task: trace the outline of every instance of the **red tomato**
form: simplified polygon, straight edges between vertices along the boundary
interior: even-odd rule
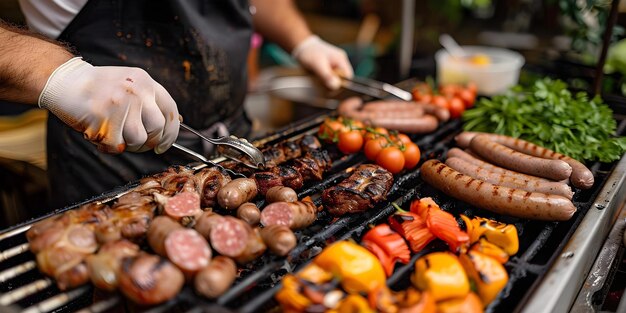
[[[394,135],[394,140],[398,140],[400,142],[405,145],[412,143],[412,141],[408,135],[402,133],[398,133],[395,137]]]
[[[449,103],[447,98],[446,100],[446,97],[439,95],[434,95],[433,98],[432,103],[437,106],[448,109],[449,107]]]
[[[458,96],[463,100],[465,107],[465,108],[469,108],[473,107],[474,104],[476,99],[476,94],[469,90],[469,89],[465,89],[460,92]]]
[[[385,148],[381,150],[376,159],[376,163],[386,169],[393,174],[399,173],[404,167],[405,161],[403,152],[398,148],[394,146],[390,146]]]
[[[345,131],[346,129],[345,125],[341,122],[337,120],[326,119],[320,126],[318,133],[318,137],[323,140],[327,142],[337,142],[339,133]]]
[[[450,117],[453,118],[459,118],[465,110],[465,106],[464,101],[457,97],[454,97],[449,100],[449,107]]]
[[[364,139],[360,131],[356,130],[350,130],[352,131],[341,132],[338,137],[339,139],[338,146],[339,150],[345,154],[350,154],[355,153],[360,151],[363,145]]]
[[[387,139],[383,137],[378,137],[380,138],[373,139],[366,142],[364,146],[364,152],[368,160],[375,161],[380,152],[383,149],[388,145],[388,143]]]
[[[466,85],[466,89],[470,90],[475,96],[477,93],[477,85],[475,83],[471,82],[470,82]]]
[[[412,169],[413,168],[418,164],[420,160],[421,154],[419,147],[414,143],[410,142],[412,143],[405,144],[405,149],[403,153],[404,155],[405,161],[404,168],[408,169]]]
[[[445,96],[451,97],[454,96],[461,90],[461,86],[454,84],[446,84],[448,85],[444,85],[440,86],[440,93]]]
[[[383,135],[388,135],[389,133],[387,129],[380,127],[375,127],[374,129],[373,127],[373,132],[368,131],[365,135],[365,141],[369,141],[369,140],[381,137]]]
[[[433,96],[430,94],[424,94],[419,100],[418,102],[430,104],[433,100]]]

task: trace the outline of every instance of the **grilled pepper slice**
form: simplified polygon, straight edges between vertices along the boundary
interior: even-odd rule
[[[382,266],[376,257],[365,248],[353,242],[347,241],[341,241],[332,244],[324,249],[314,260],[314,264],[331,273],[336,277],[340,278],[342,287],[349,293],[369,292],[378,286],[385,285],[386,277]]]
[[[416,269],[412,279],[413,284],[421,290],[430,292],[436,301],[438,301],[466,296],[470,290],[468,278],[461,264],[458,259],[454,254],[447,252],[434,252],[421,257],[416,264]]]
[[[396,293],[396,299],[399,308],[398,313],[412,313],[416,312],[423,313],[436,313],[436,304],[434,299],[432,295],[427,291],[421,292],[411,287],[406,290]]]
[[[483,312],[483,305],[479,297],[474,293],[468,293],[465,297],[457,298],[441,302],[437,304],[437,313],[474,313]]]
[[[519,248],[519,240],[517,230],[514,225],[502,223],[492,220],[480,217],[476,217],[472,220],[473,228],[473,232],[470,237],[472,242],[476,241],[481,237],[503,249],[507,254],[512,255],[516,254]]]
[[[410,207],[410,211],[420,216],[426,223],[429,230],[438,238],[446,242],[453,252],[465,252],[469,244],[469,240],[470,238],[467,233],[461,230],[453,215],[440,209],[440,208],[431,198],[427,197],[425,198],[417,199],[412,202]]]
[[[319,284],[324,283],[329,281],[333,278],[331,273],[326,271],[314,263],[310,263],[303,269],[297,273],[297,277],[303,279],[312,283]]]
[[[350,294],[340,303],[337,309],[337,313],[374,313],[374,310],[371,309],[367,300],[363,296],[356,294]]]
[[[469,277],[475,284],[479,295],[484,305],[488,304],[496,298],[498,294],[504,287],[508,280],[508,275],[503,265],[494,259],[479,252],[470,250],[468,253],[460,256],[460,261]]]
[[[388,221],[391,228],[397,232],[409,243],[410,249],[414,252],[418,252],[425,248],[430,242],[436,238],[428,228],[424,220],[418,215],[412,212],[399,212],[389,217]]]
[[[499,263],[503,264],[507,262],[509,258],[509,254],[499,247],[491,243],[484,238],[481,238],[471,246],[470,250],[476,251],[491,257],[498,261]]]
[[[296,276],[289,274],[282,278],[283,287],[279,290],[275,296],[275,298],[281,306],[284,311],[301,312],[312,303],[309,299],[300,293],[301,286],[300,281]]]
[[[396,261],[406,264],[410,259],[410,251],[405,241],[399,234],[395,232],[386,224],[380,224],[367,232],[362,241],[362,245],[375,255],[376,255],[383,267],[388,277],[393,273],[393,271]]]

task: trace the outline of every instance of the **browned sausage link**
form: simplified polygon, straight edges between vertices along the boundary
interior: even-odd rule
[[[194,283],[195,290],[200,294],[211,299],[216,298],[223,294],[232,284],[236,278],[237,274],[237,266],[233,260],[224,256],[218,256],[213,259],[209,265],[198,273],[195,278]]]
[[[259,208],[253,203],[248,202],[241,205],[237,210],[237,217],[243,220],[249,224],[253,226],[258,224],[260,220],[261,212]]]
[[[264,253],[267,248],[262,239],[258,228],[252,229],[252,231],[248,239],[247,244],[242,254],[236,257],[235,256],[235,261],[240,264],[245,264],[250,262],[254,260]]]
[[[285,225],[292,229],[298,229],[309,226],[311,224],[317,219],[317,209],[314,203],[307,201],[298,201],[296,202],[275,202],[265,207],[261,214],[261,222],[264,226],[275,225]]]
[[[158,256],[144,253],[134,257],[123,258],[119,280],[120,291],[129,299],[138,304],[145,305],[152,305],[161,303],[173,298],[179,293],[184,283],[184,277],[181,271],[167,260]]]
[[[551,180],[521,173],[503,168],[484,161],[480,159],[466,151],[461,150],[457,148],[453,148],[448,151],[447,158],[455,157],[460,158],[468,162],[485,169],[493,173],[502,174],[522,180],[534,180],[545,183],[554,182]]]
[[[149,245],[155,253],[161,256],[166,256],[165,246],[164,244],[165,240],[169,234],[178,229],[185,228],[177,222],[170,218],[166,216],[157,216],[151,223],[148,229],[147,234],[147,240]]]
[[[478,179],[497,185],[534,192],[540,192],[550,194],[561,195],[571,200],[573,196],[573,193],[570,187],[566,184],[558,182],[541,182],[537,180],[521,180],[504,174],[494,173],[479,166],[477,166],[460,158],[454,157],[449,157],[445,163],[452,168],[473,178]]]
[[[337,111],[340,116],[351,117],[352,112],[355,112],[359,110],[362,104],[362,100],[358,97],[351,97],[342,101],[338,106]]]
[[[583,189],[588,189],[592,187],[594,183],[594,177],[592,172],[582,163],[572,158],[524,140],[501,135],[489,134],[488,137],[492,140],[510,148],[537,157],[564,161],[572,167],[572,172],[570,178],[571,183],[576,187]]]
[[[432,104],[422,103],[417,102],[418,106],[422,107],[424,111],[424,113],[436,116],[439,121],[444,122],[448,121],[450,117],[450,111],[445,108],[440,107]]]
[[[572,170],[571,166],[564,161],[540,158],[519,152],[493,141],[489,137],[482,135],[478,135],[471,140],[470,144],[470,148],[483,158],[503,167],[528,174],[555,180],[561,180],[570,177]]]
[[[280,256],[284,256],[288,253],[295,247],[297,243],[297,239],[294,233],[288,226],[284,225],[271,225],[261,229],[260,232],[262,238],[264,242],[273,253]]]
[[[371,117],[370,121],[372,125],[381,127],[406,133],[428,133],[436,130],[438,126],[438,122],[437,118],[432,115],[427,114],[419,118],[411,118],[407,119],[399,118],[387,118]]]
[[[465,131],[454,137],[457,146],[464,149],[469,148],[471,140],[477,135],[480,134],[486,134],[488,133],[474,132]]]
[[[565,197],[535,192],[530,192],[496,185],[470,177],[451,168],[439,161],[433,159],[425,162],[421,167],[421,176],[429,184],[451,196],[481,208],[501,214],[524,218],[551,221],[562,221],[570,219],[576,211],[574,204]]]
[[[214,212],[210,211],[204,211],[198,218],[195,222],[194,229],[200,233],[204,238],[209,239],[211,228],[220,222],[222,216]]]
[[[236,209],[242,204],[251,200],[257,195],[258,191],[256,183],[254,179],[246,178],[237,178],[239,179],[232,180],[219,190],[217,199],[220,206],[227,209]]]
[[[369,112],[381,113],[386,112],[413,112],[413,114],[419,114],[420,116],[424,114],[424,107],[414,102],[397,101],[393,100],[394,101],[374,101],[366,103],[362,108],[362,111]]]
[[[269,203],[284,201],[285,202],[294,202],[298,200],[297,194],[294,189],[288,187],[282,186],[274,186],[269,189],[266,194],[266,201]]]

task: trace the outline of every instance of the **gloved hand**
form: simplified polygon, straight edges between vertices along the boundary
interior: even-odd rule
[[[38,105],[47,109],[72,128],[84,134],[85,138],[97,145],[98,150],[109,153],[120,153],[124,151],[141,152],[153,149],[157,153],[164,153],[177,138],[179,129],[179,116],[176,104],[168,92],[142,69],[129,67],[105,66],[93,66],[77,57],[70,60],[58,67],[49,78],[39,98]]]
[[[297,45],[292,52],[292,57],[298,61],[302,66],[316,74],[330,90],[335,90],[341,87],[341,82],[337,72],[348,78],[352,78],[353,74],[353,69],[349,61],[345,51],[324,41],[314,34]]]

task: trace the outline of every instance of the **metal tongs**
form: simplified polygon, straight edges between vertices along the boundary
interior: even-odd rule
[[[411,93],[390,84],[362,77],[354,77],[350,79],[342,76],[340,76],[342,81],[342,87],[349,90],[366,95],[379,99],[385,99],[389,95],[391,95],[405,101],[411,101],[413,97]]]
[[[196,135],[200,138],[215,145],[217,149],[218,154],[227,158],[243,164],[254,169],[265,168],[265,163],[262,152],[245,139],[234,136],[228,136],[212,139],[214,138],[208,138],[196,130],[181,122],[180,123],[180,127],[185,129]],[[205,163],[217,165],[204,156],[185,147],[175,143],[172,146],[184,152]]]

